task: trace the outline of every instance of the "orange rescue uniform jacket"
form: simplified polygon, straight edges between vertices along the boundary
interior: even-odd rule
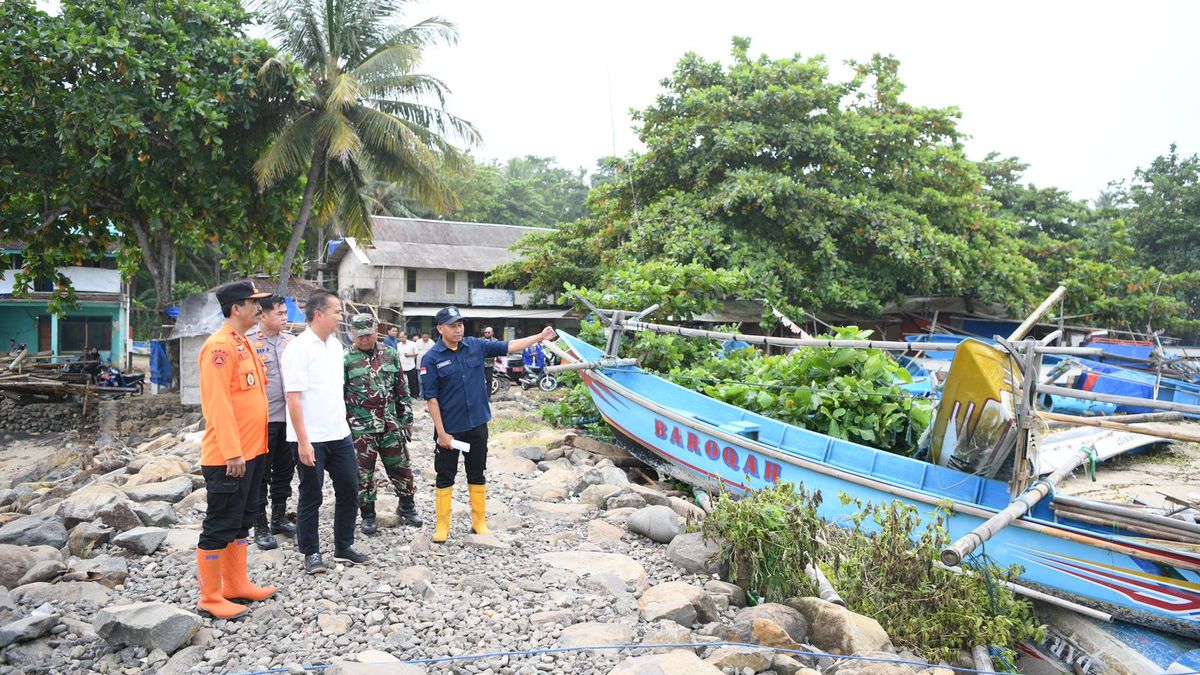
[[[240,456],[247,461],[267,452],[268,401],[266,394],[266,377],[263,365],[246,338],[238,333],[226,322],[204,342],[199,355],[200,386],[202,411],[206,421],[206,429],[201,445],[201,464],[207,466],[225,465],[226,461]]]

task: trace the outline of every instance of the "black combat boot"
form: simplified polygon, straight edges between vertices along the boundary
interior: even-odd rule
[[[361,515],[361,523],[360,527],[361,531],[364,535],[373,536],[378,533],[378,528],[376,520],[376,515],[374,505],[361,507],[360,511]]]
[[[423,526],[423,521],[419,516],[415,507],[414,499],[412,495],[401,496],[396,510],[396,514],[404,524],[412,527],[419,528]]]
[[[278,542],[272,533],[265,513],[259,513],[256,518],[254,524],[254,542],[260,550],[270,550],[278,547]]]
[[[270,525],[270,532],[273,534],[280,534],[285,536],[294,537],[296,533],[296,526],[287,519],[286,505],[280,504],[273,506]]]

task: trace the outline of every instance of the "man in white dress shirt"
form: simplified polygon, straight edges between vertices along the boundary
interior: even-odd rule
[[[370,558],[353,548],[357,511],[357,465],[344,403],[344,363],[343,348],[337,334],[343,314],[341,301],[334,292],[319,289],[310,295],[305,304],[307,329],[289,343],[280,360],[287,400],[287,439],[296,459],[300,480],[297,510],[297,547],[303,556],[306,573],[314,574],[328,571],[321,558],[318,531],[318,518],[325,472],[329,474],[335,492],[334,533],[334,559],[359,564],[369,562]]]

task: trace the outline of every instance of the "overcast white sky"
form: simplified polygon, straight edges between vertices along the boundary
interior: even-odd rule
[[[595,159],[614,151],[621,155],[638,146],[627,111],[651,105],[663,79],[687,50],[727,61],[733,34],[751,37],[753,55],[824,54],[831,64],[880,52],[900,58],[908,101],[926,106],[959,106],[971,156],[979,159],[991,150],[1020,157],[1030,165],[1027,181],[1069,189],[1077,198],[1093,198],[1110,180],[1125,178],[1176,143],[1184,154],[1200,153],[1200,2],[821,2],[607,0],[602,2],[459,0],[417,0],[406,13],[409,21],[438,14],[459,24],[460,44],[431,51],[423,69],[443,78],[452,89],[451,111],[475,123],[485,137],[480,156],[503,158],[526,154],[553,155],[566,165],[592,167]]]
[[[1200,153],[1200,3],[1141,0],[1137,2],[841,2],[608,0],[604,2],[533,0],[414,0],[405,15],[409,22],[437,14],[459,24],[460,43],[429,52],[423,69],[442,78],[453,90],[448,109],[475,124],[485,137],[477,156],[502,159],[527,154],[557,157],[562,165],[592,168],[597,157],[639,149],[627,111],[651,105],[663,79],[687,50],[727,61],[732,35],[750,36],[754,55],[824,54],[831,64],[886,52],[900,58],[908,101],[926,106],[959,106],[971,156],[979,159],[993,149],[1031,164],[1025,179],[1070,190],[1077,198],[1092,198],[1112,180],[1126,178],[1177,142],[1182,154]]]

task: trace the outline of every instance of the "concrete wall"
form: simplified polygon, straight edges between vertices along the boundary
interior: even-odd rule
[[[25,342],[31,351],[37,351],[39,346],[38,331],[38,316],[49,316],[49,311],[43,300],[26,300],[0,303],[0,348],[7,350],[9,338],[19,343]],[[111,319],[111,350],[101,351],[102,359],[110,359],[120,367],[125,354],[126,340],[128,336],[126,330],[127,318],[122,304],[114,303],[84,303],[75,309],[67,311],[66,317],[103,317]],[[50,346],[53,351],[59,351],[59,330],[52,330],[51,338],[54,343]]]
[[[180,403],[183,405],[200,406],[199,372],[198,361],[200,350],[208,336],[194,336],[180,339],[180,348],[179,380],[180,384]]]
[[[446,270],[417,269],[417,285],[415,293],[405,293],[403,297],[404,303],[450,304],[467,305],[469,298],[468,275],[466,271],[455,271],[455,287],[453,293],[446,293]],[[402,273],[401,280],[405,279]]]

